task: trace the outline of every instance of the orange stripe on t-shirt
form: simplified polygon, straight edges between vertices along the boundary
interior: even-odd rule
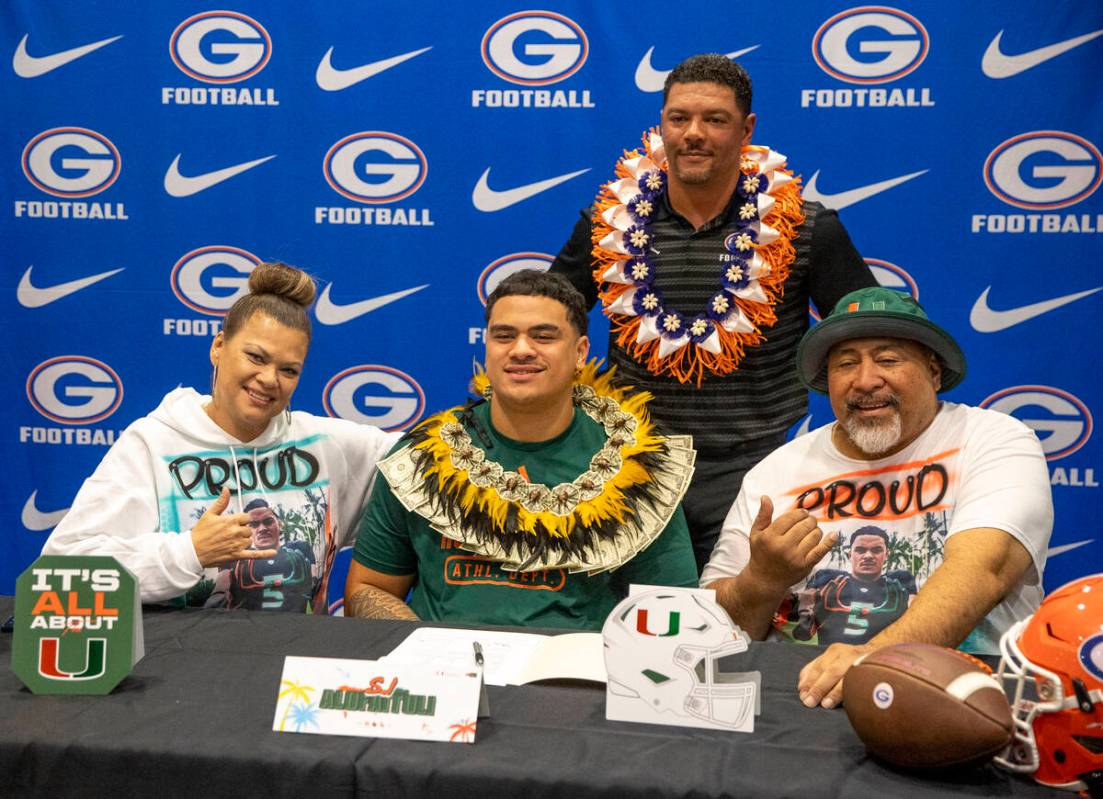
[[[859,470],[839,474],[829,478],[823,478],[813,483],[791,489],[785,495],[792,496],[801,494],[813,488],[819,488],[826,484],[841,480],[857,477],[870,476],[892,472],[897,472],[912,469],[918,469],[943,459],[949,458],[959,452],[961,448],[957,447],[934,455],[927,459],[896,464],[875,469]]]

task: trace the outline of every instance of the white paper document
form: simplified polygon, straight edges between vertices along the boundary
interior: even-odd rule
[[[517,685],[544,679],[579,679],[605,683],[605,670],[600,633],[580,633],[551,636],[538,634],[497,631],[422,627],[415,630],[381,662],[389,664],[407,663],[453,670],[470,669],[474,661],[474,643],[480,644],[484,660],[484,679],[486,684],[498,686]]]

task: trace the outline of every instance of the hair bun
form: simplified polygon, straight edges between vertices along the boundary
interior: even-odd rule
[[[250,274],[248,283],[251,294],[270,294],[282,297],[304,308],[312,303],[316,294],[316,286],[313,278],[301,270],[282,262],[267,262],[256,266]]]

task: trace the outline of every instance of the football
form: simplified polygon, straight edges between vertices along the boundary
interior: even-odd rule
[[[1008,700],[998,681],[982,663],[958,651],[929,644],[909,643],[881,648],[857,660],[844,675],[843,704],[852,726],[869,751],[888,762],[910,768],[942,768],[983,763],[1002,750],[1012,740],[1013,724]]]

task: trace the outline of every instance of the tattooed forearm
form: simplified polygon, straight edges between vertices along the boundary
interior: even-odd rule
[[[374,619],[385,619],[418,620],[418,616],[401,600],[384,590],[373,586],[363,586],[347,599],[344,608],[345,616]]]

